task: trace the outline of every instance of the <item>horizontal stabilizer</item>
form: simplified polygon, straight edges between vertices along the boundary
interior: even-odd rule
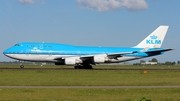
[[[144,53],[148,53],[161,52],[167,52],[165,51],[175,50],[173,49],[160,49],[162,50],[158,50],[148,51]]]

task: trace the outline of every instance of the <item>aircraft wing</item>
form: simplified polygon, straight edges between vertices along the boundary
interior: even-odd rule
[[[87,60],[88,58],[88,60],[93,58],[94,56],[105,55],[110,58],[112,59],[112,58],[116,59],[117,58],[122,56],[120,55],[131,54],[134,52],[120,52],[118,53],[111,53],[105,54],[107,53],[97,54],[83,55],[81,55],[77,56],[79,55],[71,56],[57,57],[54,58],[54,60],[64,60],[65,58],[76,57],[80,57],[80,59],[85,60]]]
[[[123,57],[121,56],[127,54],[131,54],[134,52],[122,52],[118,53],[114,53],[102,54],[86,55],[80,56],[80,59],[84,62],[91,62],[95,56],[106,56],[110,59],[117,59],[119,57]]]
[[[121,55],[130,54],[134,53],[132,52],[122,52],[118,53],[114,53],[102,54],[104,53],[100,54],[90,55],[84,55],[79,57],[84,58],[89,58],[100,55],[107,55],[107,57],[112,58],[122,57],[121,56]]]

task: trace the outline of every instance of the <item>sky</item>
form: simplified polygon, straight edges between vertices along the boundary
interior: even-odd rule
[[[169,29],[166,36],[162,46],[164,48],[171,48],[176,49],[160,56],[156,56],[153,58],[157,58],[159,62],[172,61],[177,62],[180,58],[179,54],[180,46],[179,48],[180,28],[180,0],[0,0],[0,61],[14,61],[3,55],[3,51],[8,48],[19,42],[47,42],[60,43],[83,46],[99,46],[122,47],[131,47],[135,46],[140,42],[160,25],[168,25]],[[143,60],[149,61],[152,57]]]

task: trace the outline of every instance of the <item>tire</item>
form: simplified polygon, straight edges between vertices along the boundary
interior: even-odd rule
[[[24,67],[24,65],[20,65],[20,68],[23,69]]]
[[[74,69],[78,69],[78,66],[74,66]]]
[[[92,66],[90,65],[86,65],[85,64],[84,69],[92,69]]]

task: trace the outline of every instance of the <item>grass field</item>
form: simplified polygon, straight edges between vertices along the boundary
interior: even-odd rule
[[[29,65],[24,68],[35,68],[33,69],[7,69],[10,68],[19,68],[19,65],[0,65],[0,86],[180,86],[180,70],[176,70],[176,69],[180,68],[179,66],[144,66],[146,67],[140,66],[120,66],[116,65],[112,66],[96,66],[93,68],[115,68],[111,70],[77,70],[69,69],[65,70],[60,68],[74,68],[70,67],[59,66],[61,67],[53,66],[42,66],[44,67],[36,66],[31,66]],[[138,100],[144,97],[153,101],[180,101],[180,88],[171,88],[163,89],[165,88],[141,89],[124,89],[110,88],[92,89],[86,88],[74,89],[39,89],[27,88],[29,89],[21,88],[18,89],[14,88],[12,89],[4,88],[0,90],[0,101],[59,101],[133,101]],[[121,68],[138,68],[143,70],[122,70]],[[144,74],[143,71],[145,69],[150,68],[152,69],[157,68],[160,70],[147,70],[147,74]],[[45,68],[54,68],[52,69],[43,69]],[[175,70],[170,70],[174,68]]]
[[[180,101],[180,98],[179,93],[180,95],[180,89],[1,89],[0,92],[0,101],[140,101],[139,99],[143,98],[144,96],[146,99],[150,99],[152,101]]]
[[[0,85],[3,86],[3,85],[10,86],[159,86],[159,85],[163,86],[176,85],[180,85],[180,71],[174,70],[173,71],[169,70],[164,71],[159,71],[151,70],[147,71],[147,74],[143,74],[143,70],[135,70],[137,71],[131,70],[127,70],[129,71],[123,70],[47,70],[39,69],[37,70],[0,70]]]

